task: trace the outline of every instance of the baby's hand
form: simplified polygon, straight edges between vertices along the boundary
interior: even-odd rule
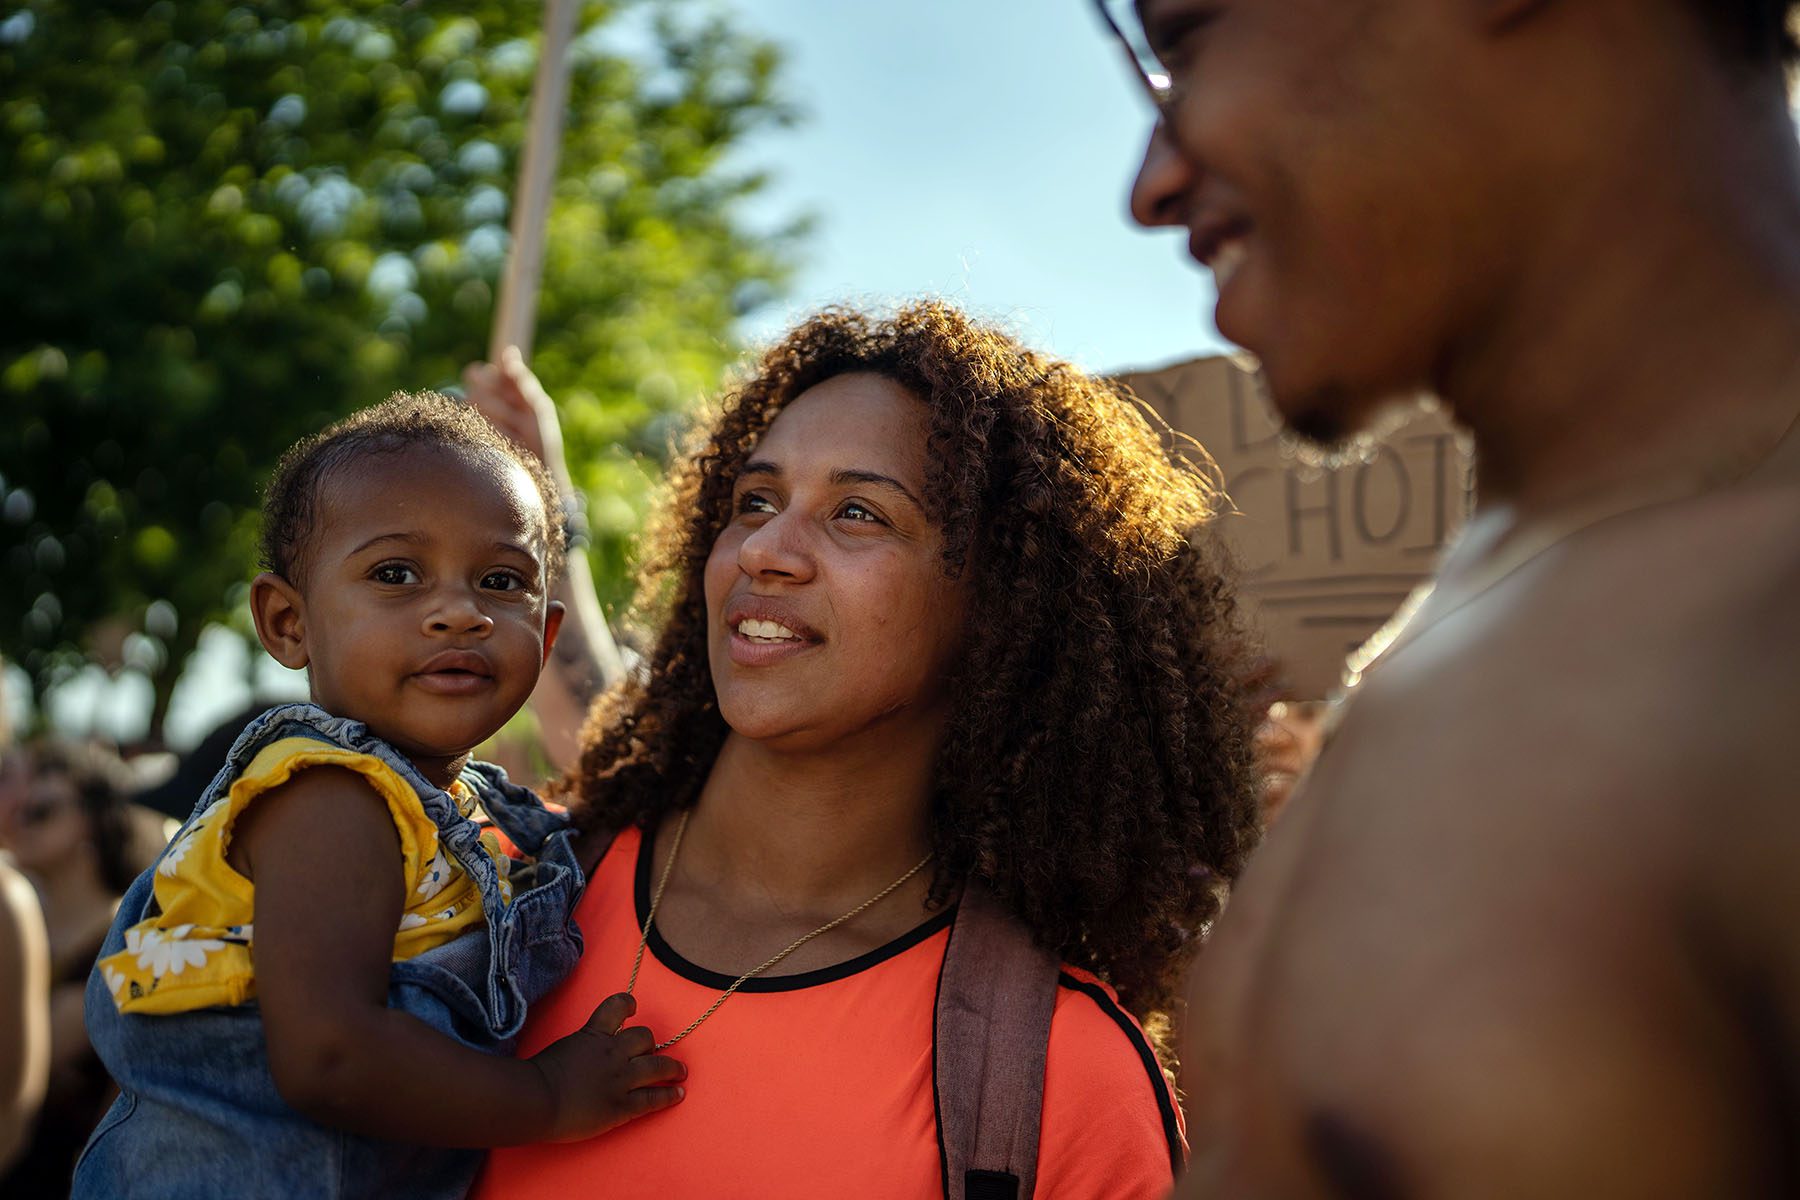
[[[635,999],[621,992],[604,999],[581,1029],[555,1042],[528,1060],[539,1068],[550,1091],[553,1118],[545,1140],[572,1141],[594,1136],[642,1115],[675,1105],[683,1098],[684,1089],[673,1085],[686,1078],[685,1066],[673,1058],[655,1054],[655,1038],[645,1026],[619,1027],[635,1010]]]

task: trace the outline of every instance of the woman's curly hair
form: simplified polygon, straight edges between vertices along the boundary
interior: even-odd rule
[[[1219,495],[1202,474],[1172,460],[1139,406],[1120,387],[1033,352],[941,302],[917,302],[885,320],[838,308],[813,316],[767,352],[672,478],[670,499],[650,537],[641,599],[657,632],[643,669],[595,702],[577,769],[563,785],[585,830],[645,827],[696,799],[727,734],[709,674],[703,568],[715,539],[731,519],[734,477],[787,402],[839,374],[868,372],[898,383],[928,406],[927,507],[944,532],[943,570],[969,577],[969,621],[937,770],[931,834],[936,855],[932,902],[944,903],[964,876],[981,877],[1051,951],[1107,980],[1140,1018],[1167,1009],[1186,955],[1219,907],[1223,883],[1235,876],[1257,830],[1248,711],[1241,686],[1245,656],[1221,552],[1208,527]]]

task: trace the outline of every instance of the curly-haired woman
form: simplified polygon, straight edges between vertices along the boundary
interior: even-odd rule
[[[975,881],[1062,963],[1050,1022],[1036,1171],[1038,1197],[1161,1196],[1184,1153],[1176,1107],[1152,1046],[1184,961],[1255,836],[1249,721],[1235,683],[1242,662],[1229,591],[1206,528],[1217,498],[1201,476],[1174,464],[1141,412],[1109,384],[1036,354],[941,303],[918,303],[885,320],[838,309],[808,320],[767,353],[678,471],[646,564],[654,636],[641,667],[595,703],[565,792],[587,840],[591,882],[577,912],[587,946],[574,976],[534,1012],[521,1052],[575,1029],[605,995],[634,983],[638,1018],[689,1067],[684,1101],[602,1140],[496,1151],[476,1192],[484,1197],[933,1195],[948,1191],[933,1043],[939,973],[965,881]],[[475,401],[526,440],[555,418],[518,360],[470,375]]]

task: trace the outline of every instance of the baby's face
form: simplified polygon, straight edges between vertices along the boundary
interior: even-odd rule
[[[545,570],[548,534],[543,502],[530,476],[513,461],[426,446],[349,462],[323,481],[315,529],[309,534],[302,585],[304,638],[313,699],[332,714],[358,720],[416,761],[453,759],[491,735],[527,701],[544,662],[548,603]]]

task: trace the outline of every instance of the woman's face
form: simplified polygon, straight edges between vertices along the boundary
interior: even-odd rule
[[[710,666],[723,717],[737,734],[788,749],[816,749],[873,731],[937,733],[947,708],[946,677],[959,645],[964,620],[965,586],[943,574],[941,531],[924,510],[927,410],[909,391],[881,376],[849,373],[821,383],[790,401],[751,453],[735,482],[732,517],[713,546],[704,572]]]
[[[71,857],[91,835],[74,781],[66,774],[34,771],[23,754],[9,756],[0,778],[0,845],[11,852],[18,865],[25,870],[44,870]]]

